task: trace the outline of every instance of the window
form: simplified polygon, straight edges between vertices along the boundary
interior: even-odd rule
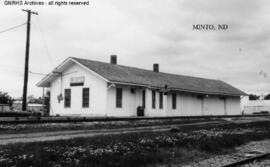
[[[65,95],[63,96],[65,97],[64,100],[64,107],[69,108],[71,105],[71,89],[65,89],[64,92]]]
[[[118,108],[122,108],[122,88],[116,88],[116,107]]]
[[[177,98],[176,93],[173,93],[172,96],[172,109],[176,109],[177,105],[176,107]]]
[[[142,106],[145,107],[145,90],[143,90],[142,95]]]
[[[83,88],[82,95],[82,107],[84,108],[88,108],[89,106],[89,88]]]
[[[159,92],[159,108],[162,109],[163,109],[163,93],[161,92]]]
[[[156,107],[156,94],[155,90],[152,90],[152,108],[155,109]]]

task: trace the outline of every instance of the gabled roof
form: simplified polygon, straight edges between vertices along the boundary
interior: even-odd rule
[[[174,90],[197,93],[208,94],[229,95],[233,96],[237,96],[246,95],[244,92],[224,82],[219,80],[207,79],[182,75],[178,75],[160,72],[155,72],[148,70],[137,68],[120,65],[114,65],[107,63],[79,58],[71,57],[70,59],[92,71],[100,76],[104,78],[108,81],[114,83],[118,83],[134,85],[138,85],[156,88],[164,88],[166,84],[170,90]],[[38,86],[42,86],[42,82],[46,80],[45,78],[40,82],[39,81]]]

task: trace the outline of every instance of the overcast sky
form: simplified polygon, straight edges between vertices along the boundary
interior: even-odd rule
[[[110,54],[117,54],[119,64],[151,69],[153,63],[160,63],[160,71],[178,74],[195,76],[222,80],[248,93],[263,93],[270,92],[270,0],[265,0],[156,0],[91,0],[89,6],[73,7],[56,7],[16,6],[4,6],[2,0],[0,6],[0,31],[13,26],[26,22],[26,13],[21,11],[22,7],[39,11],[39,16],[32,15],[30,63],[30,71],[40,73],[48,73],[69,56],[78,57],[109,62]],[[22,96],[26,30],[26,25],[8,32],[0,33],[0,91],[7,92],[16,98]],[[30,74],[28,93],[37,96],[42,96],[42,89],[34,85],[44,76]],[[223,31],[192,30],[195,24],[227,24],[229,28]]]

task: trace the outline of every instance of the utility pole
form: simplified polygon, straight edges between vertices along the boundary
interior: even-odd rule
[[[39,15],[38,14],[37,12],[34,12],[30,10],[24,10],[24,9],[21,11],[26,12],[27,12],[27,30],[26,45],[25,60],[24,77],[23,94],[22,110],[25,111],[26,111],[27,107],[27,92],[28,78],[29,62],[29,57],[30,41],[30,36],[31,20],[31,14]]]

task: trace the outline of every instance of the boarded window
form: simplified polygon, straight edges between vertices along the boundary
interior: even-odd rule
[[[163,93],[161,92],[159,92],[159,108],[162,109],[163,109]]]
[[[65,95],[63,96],[65,97],[64,100],[64,107],[69,108],[71,105],[71,89],[65,89],[64,92]]]
[[[176,109],[177,107],[177,102],[176,104],[177,100],[177,96],[176,93],[173,93],[172,96],[172,109]]]
[[[118,108],[122,108],[122,88],[116,88],[116,107]]]
[[[155,90],[152,90],[152,108],[155,109],[156,107],[156,94]]]
[[[89,107],[89,88],[83,88],[82,95],[82,107],[87,108]]]

